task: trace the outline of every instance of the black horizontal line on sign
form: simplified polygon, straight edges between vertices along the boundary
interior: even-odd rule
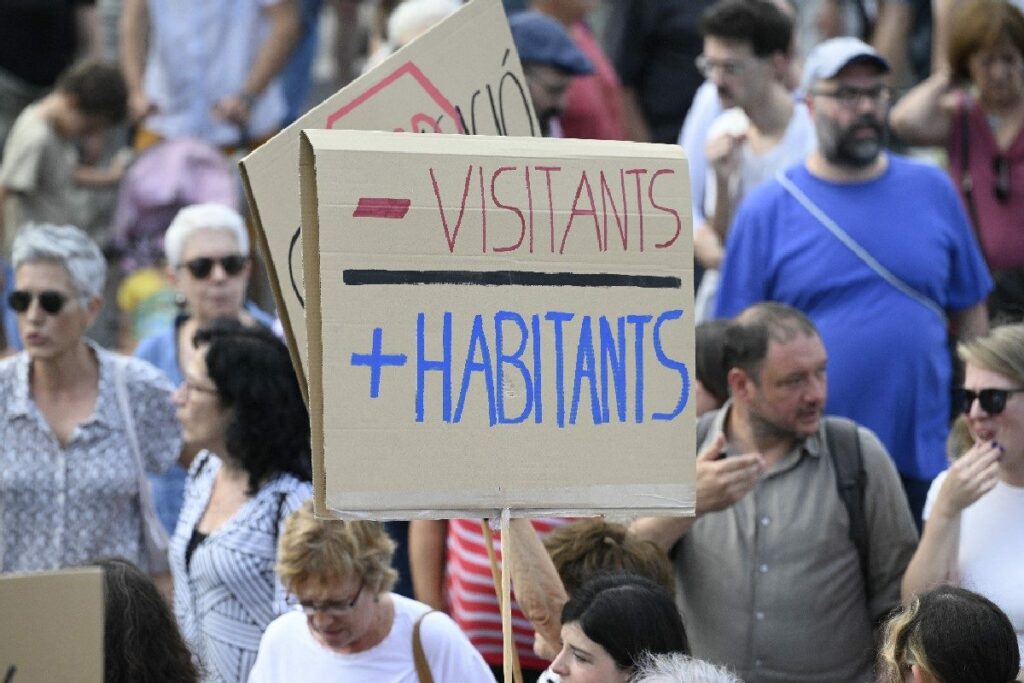
[[[517,271],[400,270],[350,269],[343,272],[343,283],[350,286],[373,285],[452,285],[509,286],[586,287],[621,287],[675,289],[681,288],[681,279],[676,277],[618,274],[590,273]]]

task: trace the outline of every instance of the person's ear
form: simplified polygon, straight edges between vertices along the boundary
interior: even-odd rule
[[[770,56],[769,61],[775,79],[781,83],[785,84],[788,78],[791,62],[791,58],[787,53],[781,52],[775,52]]]
[[[754,384],[753,378],[744,370],[740,368],[731,368],[727,374],[727,381],[730,391],[730,396],[738,400],[743,400],[749,396]]]
[[[85,308],[87,316],[87,328],[92,326],[98,317],[103,307],[104,300],[102,296],[97,295],[90,298],[87,303]]]

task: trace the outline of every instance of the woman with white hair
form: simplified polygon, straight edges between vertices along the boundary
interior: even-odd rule
[[[260,324],[270,327],[274,319],[254,306],[245,307],[245,291],[250,273],[250,243],[244,220],[234,209],[215,203],[190,205],[179,211],[166,232],[164,242],[168,278],[176,287],[182,310],[170,326],[143,339],[135,350],[135,356],[148,361],[164,372],[175,387],[184,381],[183,372],[195,351],[193,340],[196,332],[217,318],[234,318],[247,325]],[[186,475],[184,468],[174,466],[168,472],[151,478],[154,502],[161,520],[168,532],[173,534],[183,500]]]
[[[146,556],[140,468],[161,472],[177,458],[182,440],[171,397],[171,385],[161,373],[147,363],[110,354],[83,336],[101,309],[106,263],[98,247],[79,228],[38,224],[22,230],[13,245],[14,289],[7,302],[17,315],[18,329],[26,350],[0,362],[0,522],[0,572],[44,570],[83,564],[99,556],[121,556],[140,564]]]
[[[705,661],[680,653],[665,653],[656,655],[649,654],[642,658],[636,669],[631,683],[742,683],[740,678],[728,670]]]

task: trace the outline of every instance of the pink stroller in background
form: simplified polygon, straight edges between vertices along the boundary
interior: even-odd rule
[[[181,208],[195,203],[216,202],[238,209],[236,186],[231,167],[220,151],[201,141],[187,138],[162,142],[146,150],[131,164],[120,185],[109,247],[118,260],[124,276],[140,268],[160,266],[164,261],[163,238],[170,223]]]
[[[146,150],[133,162],[121,182],[108,249],[109,258],[120,266],[111,276],[117,283],[117,301],[121,314],[118,326],[118,346],[128,353],[138,341],[173,324],[176,315],[181,312],[175,292],[164,275],[164,234],[180,208],[196,203],[215,202],[237,209],[237,187],[231,167],[220,151],[201,141],[190,139],[179,139],[160,143]]]

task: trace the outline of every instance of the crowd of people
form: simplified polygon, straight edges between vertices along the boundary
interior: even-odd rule
[[[320,519],[313,513],[309,415],[250,240],[233,162],[300,116],[317,97],[373,66],[460,7],[459,0],[97,0],[0,5],[0,409],[0,574],[100,565],[104,578],[107,681],[501,681],[508,663],[516,683],[848,682],[1008,683],[1019,678],[1024,632],[1024,533],[1014,517],[1024,506],[1024,18],[1020,0],[538,0],[505,2],[530,97],[545,136],[679,144],[689,161],[697,297],[692,407],[696,420],[696,516],[623,520],[511,519],[506,536],[477,519],[419,520],[406,524]],[[512,587],[512,663],[506,662],[497,564],[505,553]],[[317,83],[325,62],[336,80]]]

